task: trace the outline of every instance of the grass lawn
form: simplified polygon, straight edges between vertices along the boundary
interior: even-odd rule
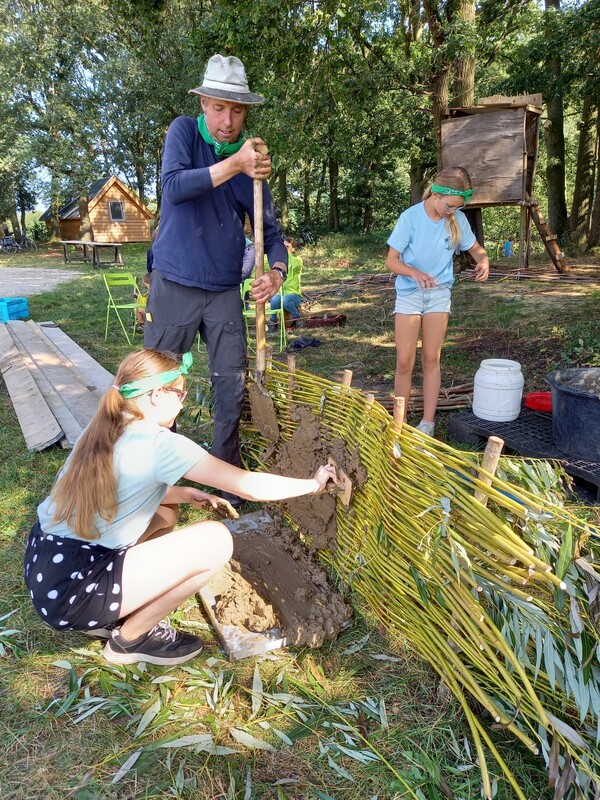
[[[1,800],[149,798],[278,798],[350,798],[354,800],[404,798],[473,800],[480,797],[479,772],[458,703],[448,694],[428,665],[416,658],[403,638],[390,642],[364,607],[358,606],[353,626],[317,651],[288,649],[260,659],[228,664],[195,602],[178,611],[177,622],[207,638],[205,654],[181,668],[119,668],[102,662],[99,643],[78,634],[61,634],[46,627],[34,613],[20,574],[24,543],[38,503],[45,497],[67,453],[57,447],[31,454],[26,449],[5,385],[0,381],[0,438],[3,456],[0,468],[0,629],[1,681],[0,794]],[[587,261],[572,269],[585,282],[493,281],[483,285],[459,280],[455,289],[453,314],[443,355],[443,384],[471,381],[483,357],[513,358],[522,363],[526,391],[545,390],[544,374],[562,366],[600,365],[600,262]],[[395,357],[392,314],[394,297],[393,282],[343,283],[359,275],[382,273],[386,239],[330,236],[299,252],[304,260],[304,290],[315,297],[303,309],[309,314],[346,314],[346,326],[294,330],[290,336],[316,336],[323,344],[297,353],[297,368],[336,380],[345,368],[353,370],[353,385],[371,391],[392,392]],[[104,343],[105,293],[101,269],[62,264],[62,248],[43,247],[37,255],[0,256],[0,281],[5,266],[49,267],[86,273],[54,291],[28,297],[33,320],[52,320],[111,372],[130,348],[115,324]],[[544,764],[498,730],[493,739],[530,800],[551,800]],[[181,419],[184,432],[202,443],[210,443],[210,419],[202,400],[209,392],[205,352],[194,351],[196,391]],[[123,246],[124,268],[141,277],[145,270],[145,245]],[[496,798],[515,797],[497,771]],[[439,438],[446,436],[445,416],[439,415]]]

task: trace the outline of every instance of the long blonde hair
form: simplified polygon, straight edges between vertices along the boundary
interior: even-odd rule
[[[66,470],[59,474],[51,493],[55,509],[52,523],[65,521],[77,536],[89,540],[99,539],[100,534],[96,525],[96,516],[111,522],[118,508],[117,493],[117,479],[113,466],[114,447],[128,424],[135,420],[143,418],[135,399],[125,399],[114,386],[106,391],[100,400],[96,413],[89,425],[76,443]],[[121,386],[128,382],[176,369],[180,364],[175,355],[150,349],[130,353],[120,364],[115,379],[115,386]]]
[[[439,172],[434,182],[437,185],[454,189],[465,191],[471,188],[471,181],[469,173],[462,167],[448,167]],[[451,248],[455,250],[461,239],[461,231],[453,213],[445,222],[446,229],[450,237]],[[424,195],[425,200],[433,194],[429,186]]]

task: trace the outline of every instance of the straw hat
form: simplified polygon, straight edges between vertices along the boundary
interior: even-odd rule
[[[203,95],[231,102],[249,105],[264,103],[265,97],[250,92],[244,65],[239,58],[233,56],[225,57],[219,54],[215,54],[208,61],[205,72],[202,85],[188,91],[196,94]]]

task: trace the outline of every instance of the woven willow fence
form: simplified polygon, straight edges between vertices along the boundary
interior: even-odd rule
[[[596,569],[600,548],[587,524],[572,516],[552,500],[556,475],[545,461],[518,467],[531,477],[531,486],[545,485],[544,498],[495,476],[489,486],[482,479],[478,454],[464,454],[405,425],[400,430],[386,410],[366,394],[274,363],[263,373],[261,382],[275,404],[281,444],[288,442],[294,432],[293,407],[299,404],[310,409],[319,420],[325,446],[340,437],[350,452],[356,450],[369,480],[353,494],[350,510],[337,503],[337,549],[323,554],[343,581],[365,600],[390,634],[406,639],[422,658],[428,661],[460,703],[471,730],[481,768],[484,797],[493,797],[486,759],[491,753],[520,799],[526,797],[495,746],[489,730],[508,729],[527,749],[545,759],[556,798],[600,798],[600,649],[598,645],[600,574]],[[254,429],[249,441],[250,455],[266,467],[265,452],[274,448]],[[474,498],[475,489],[485,494],[487,506]],[[502,469],[510,471],[509,460]]]

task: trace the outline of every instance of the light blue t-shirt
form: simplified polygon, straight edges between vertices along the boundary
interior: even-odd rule
[[[191,440],[155,423],[144,420],[136,420],[128,424],[115,446],[113,463],[117,476],[118,510],[111,523],[99,517],[96,521],[102,538],[95,541],[107,548],[117,549],[134,544],[145,531],[162,501],[169,486],[175,485],[186,472],[207,455],[206,450]],[[38,517],[42,530],[47,534],[83,540],[74,533],[64,521],[50,525],[54,510],[52,499],[49,495],[38,507]],[[68,469],[70,455],[62,469]]]
[[[393,231],[386,244],[398,251],[403,262],[433,276],[437,285],[452,286],[454,281],[453,270],[453,250],[450,244],[450,235],[446,229],[445,220],[435,221],[430,218],[424,207],[423,201],[405,210],[400,216]],[[468,250],[475,244],[476,240],[464,213],[457,209],[454,215],[461,231],[461,239],[455,252]],[[415,280],[407,276],[397,275],[395,284],[397,295],[406,295],[418,288]]]

